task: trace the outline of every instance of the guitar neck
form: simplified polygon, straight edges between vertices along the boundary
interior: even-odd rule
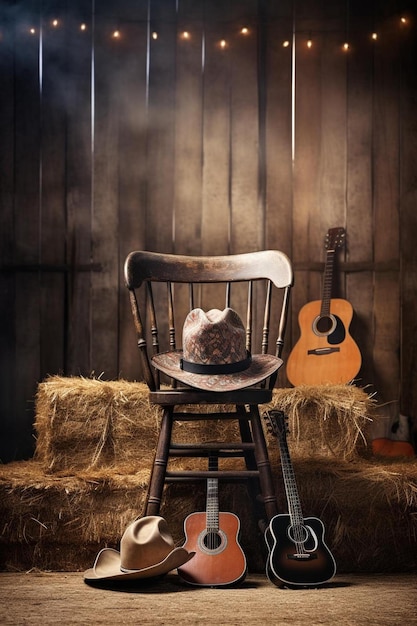
[[[320,316],[325,317],[330,315],[330,304],[333,282],[334,265],[335,255],[335,250],[333,249],[327,251],[326,261],[323,282],[323,292],[322,299]]]
[[[282,470],[290,518],[293,525],[302,525],[304,519],[298,492],[295,475],[286,440],[280,439],[279,440]]]
[[[206,524],[207,530],[214,531],[219,531],[219,513],[218,490],[218,479],[207,479],[207,487],[206,510]]]

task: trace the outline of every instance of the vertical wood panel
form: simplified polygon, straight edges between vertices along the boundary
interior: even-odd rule
[[[264,247],[263,207],[259,197],[259,139],[258,116],[257,56],[258,34],[256,20],[257,7],[255,0],[240,2],[229,28],[228,34],[229,42],[227,52],[231,57],[232,68],[231,81],[232,90],[231,95],[231,145],[232,149],[231,158],[231,251],[235,253],[258,250]],[[249,31],[247,35],[241,33],[241,28],[245,26],[244,19],[248,19]]]
[[[400,70],[398,20],[390,18],[381,24],[381,43],[375,48],[374,89],[374,206],[373,210],[374,222],[374,257],[376,262],[397,260],[399,256],[399,82]],[[375,386],[381,398],[386,401],[398,400],[399,388],[399,277],[397,272],[375,272],[375,297],[374,302],[375,324],[374,350],[373,355],[375,367]]]
[[[297,3],[297,24],[303,34],[297,34],[295,38],[296,71],[295,78],[295,138],[293,192],[293,226],[292,259],[295,264],[306,261],[312,257],[310,250],[311,242],[310,231],[316,232],[315,225],[320,204],[319,194],[321,117],[320,53],[323,37],[319,30],[321,22],[318,15],[299,15],[300,9]],[[298,313],[301,307],[310,300],[318,299],[321,287],[321,275],[314,277],[314,286],[310,285],[313,277],[310,273],[303,271],[295,271],[295,286],[292,297],[292,315],[293,345],[299,336]],[[317,33],[313,47],[309,50],[306,45],[306,34],[310,31]],[[318,252],[317,242],[313,240],[314,251]]]
[[[292,64],[291,47],[284,47],[283,42],[292,38],[293,6],[291,1],[283,3],[268,5],[268,9],[263,17],[264,21],[263,25],[265,41],[265,121],[265,160],[266,192],[265,221],[265,248],[279,249],[291,255],[292,225]]]
[[[230,250],[230,196],[229,192],[230,172],[230,55],[220,48],[219,25],[224,7],[216,3],[210,10],[205,23],[204,106],[203,104],[203,154],[202,203],[202,254],[227,254]]]
[[[93,273],[91,281],[92,314],[91,321],[91,360],[92,370],[98,375],[104,372],[104,378],[118,377],[118,284],[119,280],[118,203],[119,177],[119,123],[120,89],[119,76],[120,68],[119,49],[126,34],[113,17],[112,2],[101,2],[96,8],[94,60],[95,88],[95,112],[93,174],[92,253],[93,262],[100,264],[102,271]],[[113,33],[119,27],[120,37],[114,37]]]
[[[163,252],[173,252],[173,210],[175,162],[175,82],[176,36],[176,9],[174,0],[155,0],[151,5],[151,23],[149,82],[149,94],[148,174],[146,236],[148,249]],[[157,39],[152,39],[152,33],[157,33]]]
[[[175,131],[175,180],[174,203],[174,228],[173,235],[175,252],[185,254],[201,254],[201,208],[202,192],[201,188],[202,174],[202,20],[201,13],[202,5],[184,1],[179,4],[176,38],[177,43],[176,66]],[[187,38],[183,33],[189,33]]]
[[[119,91],[121,100],[120,105],[119,134],[119,226],[118,230],[119,242],[119,375],[128,379],[136,379],[139,374],[139,360],[136,345],[136,340],[127,289],[124,282],[123,267],[126,256],[131,251],[146,248],[146,186],[147,166],[146,162],[147,138],[147,76],[146,72],[148,35],[146,6],[140,6],[141,10],[134,22],[124,21],[122,26],[125,36],[121,44],[119,54]]]
[[[11,12],[5,10],[0,17],[0,27],[2,34],[0,45],[0,78],[2,89],[0,100],[0,131],[2,139],[0,153],[0,171],[1,175],[0,194],[0,339],[1,343],[0,360],[0,462],[12,460],[16,443],[15,424],[19,418],[14,401],[14,381],[16,364],[15,343],[15,281],[12,267],[14,260],[14,206],[13,195],[15,151],[14,138],[14,48],[15,24]]]
[[[373,45],[370,35],[374,26],[371,20],[362,17],[350,22],[350,31],[354,47],[348,58],[347,136],[348,141],[347,164],[347,214],[346,218],[347,238],[347,259],[352,262],[373,263],[372,178],[372,97]],[[373,271],[361,271],[348,274],[346,278],[346,296],[354,308],[354,317],[350,332],[360,348],[362,359],[362,366],[358,376],[359,384],[366,385],[374,381],[373,346],[374,329],[373,302]]]
[[[404,40],[402,47],[401,119],[401,182],[400,211],[401,225],[400,235],[401,265],[401,320],[402,336],[401,367],[400,371],[401,383],[400,409],[402,413],[413,418],[414,445],[417,441],[417,343],[415,339],[417,335],[417,248],[416,244],[417,222],[417,185],[415,165],[417,161],[417,78],[415,62],[417,55],[417,39],[415,31],[409,24],[407,30],[402,32]]]
[[[66,75],[66,37],[67,29],[73,26],[67,15],[62,13],[62,2],[58,0],[48,3],[42,17],[43,21],[41,116],[42,133],[41,142],[41,166],[40,261],[51,269],[41,274],[41,292],[40,363],[42,376],[48,373],[53,374],[63,370],[65,341],[65,294],[66,274],[64,270],[66,247],[65,149],[66,145],[66,109],[65,105]],[[59,20],[55,27],[53,20]],[[54,340],[50,341],[52,335]]]
[[[66,188],[67,204],[67,263],[70,269],[67,282],[67,338],[66,373],[76,375],[89,375],[91,371],[91,272],[86,270],[91,262],[92,178],[92,116],[91,105],[92,99],[91,74],[94,28],[91,1],[77,0],[72,2],[69,16],[73,16],[72,25],[68,35],[68,69],[66,90],[67,106]],[[86,31],[80,29],[80,23],[86,23]]]
[[[16,414],[19,418],[15,425],[17,453],[27,457],[33,447],[32,431],[33,411],[33,397],[40,374],[40,276],[36,268],[40,261],[40,147],[41,143],[40,122],[39,46],[40,36],[40,3],[35,1],[25,3],[25,21],[18,24],[16,30],[15,134],[15,197],[14,214],[15,236],[15,261],[26,268],[16,272],[16,287],[14,312],[16,344],[16,367],[14,381],[14,393]],[[35,29],[34,35],[29,32],[29,25]]]

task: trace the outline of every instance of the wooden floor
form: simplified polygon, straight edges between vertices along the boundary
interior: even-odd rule
[[[96,588],[84,584],[81,573],[56,573],[30,572],[26,573],[0,573],[0,624],[5,625],[56,625],[83,624],[91,626],[129,624],[167,624],[190,625],[211,623],[231,626],[257,624],[301,626],[356,626],[417,625],[417,576],[411,575],[338,575],[326,586],[319,589],[293,590],[277,588],[261,575],[249,575],[240,587],[232,589],[193,588],[184,586],[175,574],[171,574],[152,586],[134,585],[110,589]]]

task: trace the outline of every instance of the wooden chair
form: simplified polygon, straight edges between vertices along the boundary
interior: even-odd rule
[[[277,372],[257,386],[228,392],[205,391],[185,386],[170,378],[164,382],[162,374],[151,365],[151,358],[156,353],[181,347],[182,327],[187,313],[198,306],[204,310],[230,307],[236,310],[246,326],[246,348],[253,353],[266,354],[270,344],[274,355],[281,357],[293,276],[290,262],[284,253],[271,250],[229,256],[195,257],[136,251],[129,254],[125,263],[125,278],[129,293],[138,342],[143,377],[150,389],[150,401],[162,407],[162,419],[144,514],[155,515],[159,513],[165,482],[215,478],[227,480],[247,479],[261,526],[265,527],[265,513],[268,520],[278,513],[276,499],[266,443],[258,405],[270,402]],[[172,436],[174,421],[219,420],[237,420],[240,436],[235,441],[227,442],[222,441],[175,443]],[[214,453],[217,458],[238,457],[244,459],[243,469],[194,469],[190,471],[175,471],[169,468],[171,457],[211,457]],[[200,405],[212,405],[213,413],[201,413]],[[271,326],[276,330],[274,336],[270,337]],[[259,345],[259,350],[254,350],[255,342]]]

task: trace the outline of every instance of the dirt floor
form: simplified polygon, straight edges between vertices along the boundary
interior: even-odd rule
[[[56,573],[30,572],[26,573],[0,573],[0,624],[5,625],[56,625],[85,624],[90,626],[124,624],[175,624],[186,625],[197,624],[246,625],[257,624],[301,626],[352,626],[417,625],[417,577],[413,575],[337,575],[330,583],[318,589],[282,589],[272,585],[263,575],[249,575],[239,587],[231,589],[194,588],[184,585],[174,573],[155,583],[146,585],[133,584],[104,589],[85,585],[81,573]]]

